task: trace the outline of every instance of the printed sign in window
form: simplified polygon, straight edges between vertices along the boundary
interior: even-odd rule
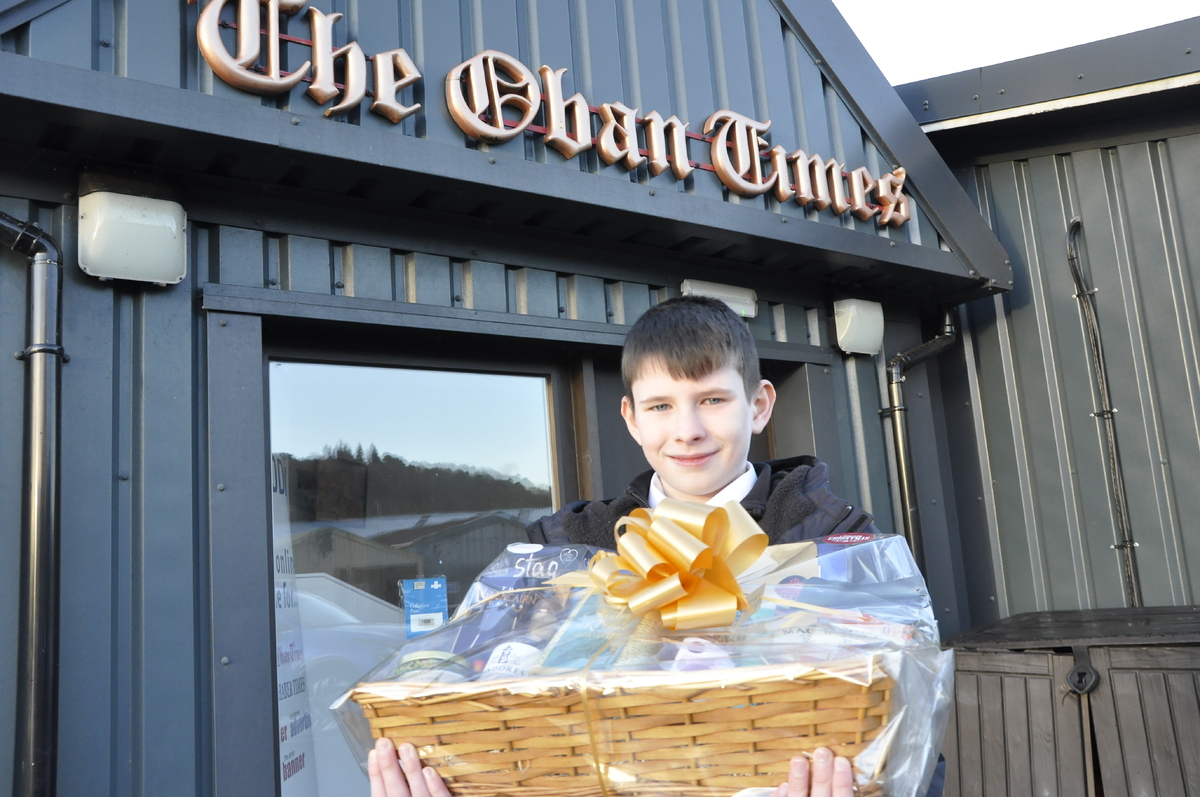
[[[446,621],[448,615],[447,592],[447,582],[444,575],[422,579],[401,580],[401,592],[405,617],[407,638],[412,638],[441,627]]]

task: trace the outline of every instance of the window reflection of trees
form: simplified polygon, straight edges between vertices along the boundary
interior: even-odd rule
[[[395,602],[398,580],[427,575],[446,575],[451,608],[475,575],[508,543],[526,540],[523,526],[550,510],[552,501],[549,488],[524,479],[461,465],[414,463],[388,453],[380,454],[373,445],[352,447],[341,441],[317,456],[290,460],[289,511],[298,573],[325,573],[381,599]]]

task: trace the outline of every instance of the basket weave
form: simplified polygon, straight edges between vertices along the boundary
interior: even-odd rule
[[[796,677],[757,677],[753,682],[692,685],[685,688],[662,683],[651,687],[590,689],[586,700],[579,688],[547,687],[536,679],[487,686],[489,690],[395,698],[380,696],[396,683],[362,684],[351,694],[368,719],[373,735],[416,745],[424,762],[440,771],[455,796],[472,797],[520,795],[527,797],[598,797],[603,793],[592,765],[595,749],[608,769],[608,793],[634,796],[723,797],[746,787],[774,787],[786,779],[790,759],[799,753],[829,746],[837,755],[855,756],[887,726],[893,682],[884,676],[865,686],[816,672]],[[880,794],[878,783],[857,793]],[[597,739],[594,748],[589,724]]]

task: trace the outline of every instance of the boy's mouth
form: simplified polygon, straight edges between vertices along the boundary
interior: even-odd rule
[[[705,465],[715,457],[717,453],[713,452],[704,454],[674,455],[669,455],[669,458],[677,464],[686,467],[699,467]]]

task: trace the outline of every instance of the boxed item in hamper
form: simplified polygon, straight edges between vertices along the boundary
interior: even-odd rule
[[[380,736],[415,745],[425,763],[439,770],[454,795],[665,795],[720,797],[774,787],[786,779],[790,758],[823,746],[852,759],[859,794],[918,797],[928,785],[944,732],[952,677],[952,652],[942,652],[926,586],[902,537],[857,532],[772,547],[737,503],[718,509],[665,501],[654,513],[640,510],[624,527],[617,555],[584,546],[513,545],[480,574],[449,624],[406,643],[333,705],[340,725],[362,761]]]

